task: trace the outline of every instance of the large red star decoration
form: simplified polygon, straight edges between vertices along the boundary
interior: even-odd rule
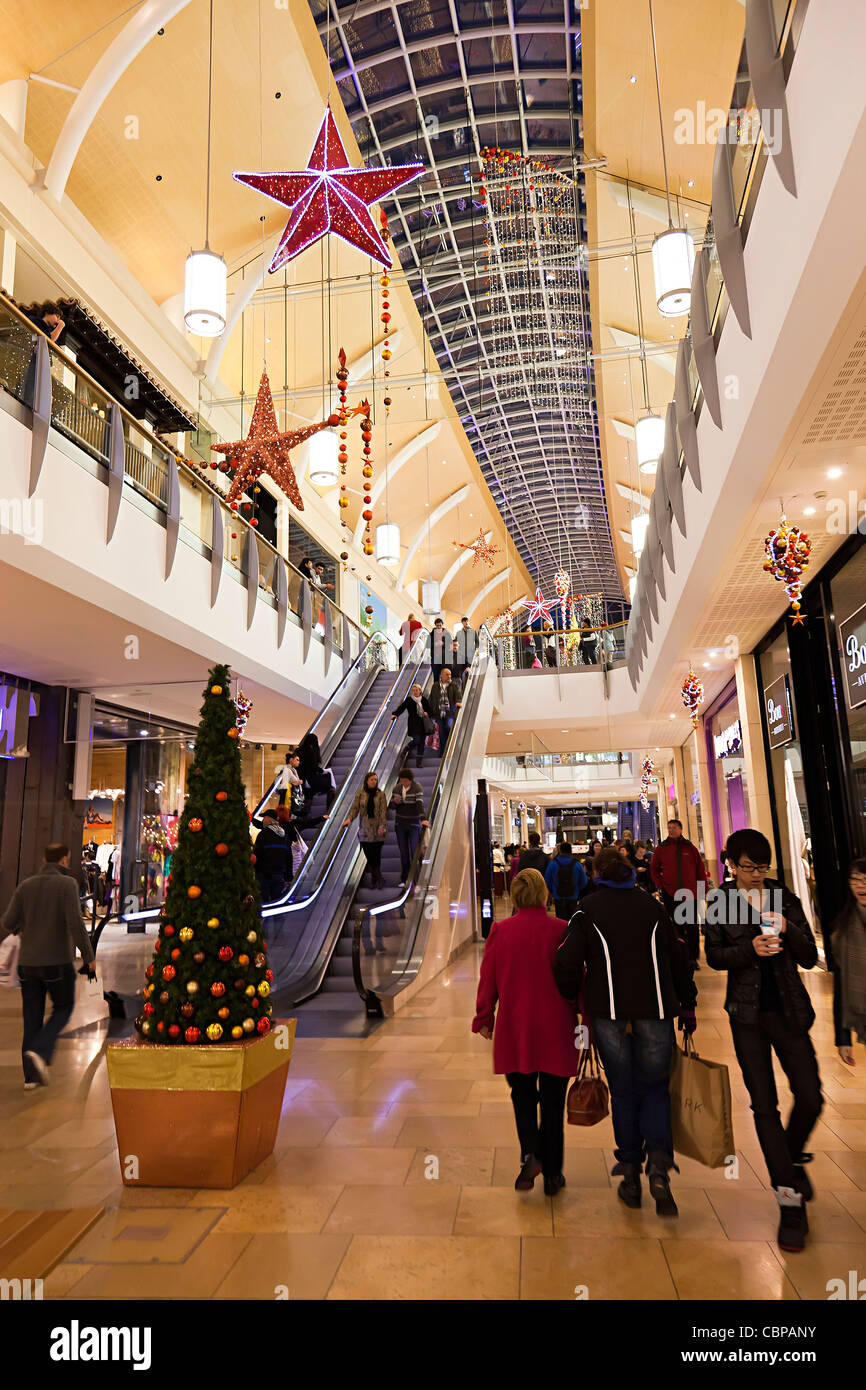
[[[238,499],[263,472],[269,475],[298,510],[305,510],[289,455],[291,450],[315,433],[338,424],[340,416],[332,414],[325,421],[293,431],[279,432],[267,371],[263,371],[248,435],[245,440],[211,445],[213,451],[224,455],[237,470],[225,500],[232,509],[237,511]]]
[[[331,111],[328,107],[306,168],[295,172],[237,172],[232,176],[293,210],[269,268],[271,274],[327,234],[332,232],[388,268],[393,261],[367,210],[370,206],[423,172],[423,164],[352,168]]]
[[[488,564],[492,567],[495,562],[495,555],[501,550],[499,546],[488,541],[482,529],[480,529],[478,538],[470,544],[466,544],[454,541],[455,547],[469,550],[473,552],[473,567],[480,561]]]
[[[538,620],[551,621],[551,613],[556,604],[554,600],[549,601],[544,599],[541,591],[538,587],[535,592],[535,598],[526,605],[529,624]]]

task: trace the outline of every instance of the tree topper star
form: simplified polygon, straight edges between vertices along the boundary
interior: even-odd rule
[[[368,208],[402,185],[420,176],[424,164],[353,168],[350,164],[330,108],[328,106],[306,169],[294,172],[236,172],[233,177],[292,209],[291,214],[269,268],[271,274],[327,234],[333,233],[387,267],[393,262],[370,216]]]

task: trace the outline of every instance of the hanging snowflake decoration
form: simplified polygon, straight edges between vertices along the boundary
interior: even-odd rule
[[[793,624],[802,624],[801,606],[802,576],[808,565],[811,552],[811,541],[807,533],[796,526],[789,526],[783,513],[778,527],[769,534],[765,541],[765,560],[763,566],[764,571],[772,573],[775,580],[785,585],[786,593],[792,604]]]
[[[479,533],[478,538],[470,544],[465,544],[454,540],[453,545],[457,548],[473,551],[473,567],[480,561],[493,567],[495,561],[495,557],[500,551],[501,547],[488,541],[482,529]]]
[[[554,585],[556,593],[560,601],[564,601],[568,594],[570,587],[570,577],[564,569],[560,568],[554,576]]]
[[[651,757],[647,756],[642,760],[642,770],[640,782],[640,804],[644,810],[649,810],[649,799],[648,792],[651,781],[651,777],[654,767],[654,763]]]
[[[690,668],[682,683],[681,689],[683,703],[692,720],[693,727],[697,730],[698,720],[698,711],[704,699],[704,688],[694,671]]]
[[[540,588],[536,588],[534,600],[526,604],[528,621],[531,624],[538,621],[550,621],[552,611],[555,606],[555,600],[548,601],[544,599]]]
[[[240,690],[234,702],[237,712],[236,724],[239,738],[243,737],[253,702]]]

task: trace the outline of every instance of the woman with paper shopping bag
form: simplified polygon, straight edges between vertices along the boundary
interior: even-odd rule
[[[616,1142],[614,1175],[622,1175],[618,1196],[629,1208],[641,1206],[641,1169],[644,1162],[658,1216],[678,1216],[668,1176],[675,1167],[668,1083],[674,1046],[674,1017],[686,1032],[694,1031],[696,994],[687,949],[662,905],[635,886],[635,869],[616,849],[604,848],[593,859],[595,891],[580,902],[557,952],[553,973],[561,993],[568,999],[576,997],[585,971],[584,1001],[610,1090],[612,1117]]]

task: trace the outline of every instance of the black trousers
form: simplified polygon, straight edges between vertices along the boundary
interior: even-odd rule
[[[540,1160],[544,1177],[556,1178],[562,1171],[564,1151],[564,1108],[570,1078],[562,1077],[544,1072],[532,1073],[506,1073],[506,1080],[510,1087],[522,1158],[532,1154]]]
[[[383,847],[383,841],[378,841],[370,842],[362,841],[361,846],[366,858],[367,868],[370,872],[374,880],[381,874],[381,859]]]
[[[751,1024],[731,1019],[731,1028],[736,1054],[750,1098],[758,1138],[773,1186],[794,1186],[794,1168],[823,1107],[820,1078],[814,1049],[808,1033],[792,1033],[780,1012],[759,1013],[757,1023]],[[786,1075],[795,1102],[785,1128],[780,1117],[772,1060],[774,1051]]]
[[[700,957],[700,927],[697,915],[697,901],[693,898],[691,902],[685,901],[677,902],[674,896],[661,889],[661,898],[665,908],[675,925],[684,927],[684,932],[689,951],[690,960],[698,964]],[[679,920],[685,913],[687,919],[684,923]]]
[[[560,919],[568,922],[577,910],[578,904],[578,899],[561,899],[555,898],[555,916]]]
[[[47,1064],[51,1063],[57,1038],[72,1016],[75,1000],[75,969],[72,963],[43,967],[19,967],[21,991],[23,1022],[22,1059],[25,1081],[34,1082],[38,1077],[25,1053],[34,1051]],[[53,1011],[46,1023],[45,1008],[48,997],[51,1001]]]

